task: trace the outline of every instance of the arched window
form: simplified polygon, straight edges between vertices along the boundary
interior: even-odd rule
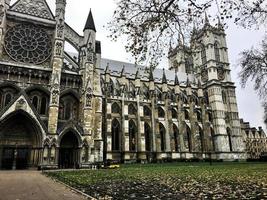
[[[219,47],[217,42],[215,42],[214,46],[215,60],[218,62],[220,62],[220,52]]]
[[[227,100],[226,92],[223,90],[222,91],[222,99],[224,104],[226,104]]]
[[[186,129],[184,135],[184,140],[185,148],[189,150],[190,153],[192,149],[191,146],[191,130],[186,124]]]
[[[118,120],[116,119],[115,118],[112,122],[112,151],[119,151],[120,149],[120,124]]]
[[[212,113],[210,112],[208,112],[208,118],[209,122],[211,122],[212,124],[213,120]]]
[[[63,121],[64,117],[64,103],[62,102],[60,102],[59,107],[59,119],[62,119]]]
[[[209,96],[207,91],[205,91],[204,94],[205,101],[208,106],[209,104]]]
[[[160,122],[159,127],[160,137],[161,151],[165,151],[166,149],[166,137],[165,139],[166,135],[165,137],[166,133],[165,128]]]
[[[177,112],[173,107],[172,109],[172,119],[177,119],[178,117]]]
[[[120,107],[117,103],[113,103],[112,106],[112,113],[118,113],[116,114],[120,113]]]
[[[5,95],[5,99],[4,103],[5,101],[4,105],[6,106],[11,102],[12,98],[12,94],[11,93],[8,93]]]
[[[64,120],[68,120],[72,119],[74,120],[78,119],[79,112],[78,107],[79,109],[79,102],[77,98],[71,94],[67,94],[60,98],[59,113],[59,115],[60,119]]]
[[[229,143],[229,148],[231,153],[233,151],[232,140],[232,134],[230,129],[228,126],[227,130],[227,134]]]
[[[178,152],[180,148],[179,141],[179,131],[176,125],[174,123],[173,125],[173,133],[174,139],[175,151]]]
[[[39,98],[36,96],[34,96],[32,100],[32,103],[36,110],[38,110]]]
[[[151,117],[151,111],[149,107],[148,106],[144,106],[144,116],[147,117]]]
[[[206,49],[204,45],[203,44],[201,51],[201,56],[202,64],[205,64],[207,61],[206,53]]]
[[[165,118],[165,112],[160,106],[158,109],[158,117],[161,118]]]
[[[149,99],[150,98],[150,94],[149,89],[147,86],[143,85],[143,95],[144,99]]]
[[[185,109],[184,112],[185,120],[189,120],[190,119],[189,112],[189,111]]]
[[[129,115],[136,115],[137,111],[134,105],[132,104],[130,104],[128,108],[128,111]]]
[[[161,90],[158,88],[157,88],[156,92],[158,101],[163,101],[163,98]]]
[[[115,89],[113,81],[110,79],[109,88],[109,92],[111,96],[114,96],[114,87]]]
[[[71,102],[67,102],[65,105],[65,120],[67,120],[71,119],[71,108],[72,110],[71,106],[72,108]]]
[[[150,139],[151,131],[150,127],[146,122],[145,124],[145,128],[144,126],[145,130],[145,143],[146,151],[151,151],[151,144]]]
[[[203,129],[202,131],[201,127],[198,126],[198,130],[196,134],[195,135],[196,140],[195,138],[196,144],[196,150],[200,152],[203,152],[203,144],[204,146],[203,141]]]
[[[211,148],[210,149],[211,151],[215,151],[215,134],[213,128],[210,127],[210,142]]]
[[[46,97],[42,97],[41,102],[40,114],[43,115],[45,115],[47,112],[47,101]]]
[[[137,143],[136,139],[137,129],[135,124],[133,120],[132,119],[129,123],[129,151],[135,151],[136,149],[136,145]]]
[[[197,120],[200,122],[202,122],[202,112],[200,111],[198,111],[196,112],[197,116]]]

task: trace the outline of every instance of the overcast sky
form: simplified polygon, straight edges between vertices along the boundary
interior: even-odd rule
[[[253,46],[257,46],[262,39],[264,34],[264,30],[258,31],[251,31],[236,27],[235,25],[229,25],[229,27],[226,31],[229,51],[228,50],[232,72],[232,78],[235,82],[237,87],[236,91],[240,117],[251,123],[251,126],[261,126],[265,127],[263,123],[263,111],[259,99],[253,90],[253,86],[249,84],[246,89],[241,89],[238,77],[238,73],[240,69],[237,64],[240,52]],[[100,40],[102,44],[102,57],[122,61],[131,61],[130,55],[125,52],[123,41],[111,42],[109,38],[107,38],[108,32],[104,26],[111,20],[114,11],[116,7],[114,0],[67,0],[66,22],[80,34],[82,33],[90,8],[92,9],[94,19],[97,31],[97,40]],[[55,9],[55,0],[46,0],[50,6],[53,13]],[[169,67],[167,66],[159,66],[162,67]]]

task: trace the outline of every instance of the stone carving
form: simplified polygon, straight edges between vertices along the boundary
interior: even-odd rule
[[[208,73],[207,69],[203,69],[201,73],[201,78],[202,82],[207,82],[208,80]]]
[[[63,54],[63,42],[59,41],[57,41],[55,45],[55,55],[58,56],[62,56]]]
[[[46,61],[50,57],[52,49],[52,45],[50,36],[42,29],[36,26],[28,24],[20,24],[9,29],[6,34],[5,39],[5,48],[9,56],[14,60],[20,62],[31,63],[36,64],[40,64]]]
[[[225,79],[225,73],[224,69],[220,67],[220,68],[217,69],[218,79],[221,81]]]
[[[48,7],[45,1],[43,0],[20,0],[13,8],[12,6],[12,10],[15,11],[22,13],[27,14],[38,17],[52,20],[53,18],[53,16]]]

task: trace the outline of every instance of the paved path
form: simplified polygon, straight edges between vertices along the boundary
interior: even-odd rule
[[[63,185],[59,184],[41,174],[41,172],[35,171],[0,171],[0,200],[84,200],[85,198],[73,192],[67,188]]]

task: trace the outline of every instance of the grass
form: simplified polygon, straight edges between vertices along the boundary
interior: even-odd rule
[[[267,199],[267,163],[215,163],[211,166],[207,163],[173,163],[169,164],[124,165],[121,168],[112,170],[85,170],[75,171],[47,172],[47,175],[64,182],[87,193],[92,196],[98,198],[106,196],[110,196],[114,199]]]

